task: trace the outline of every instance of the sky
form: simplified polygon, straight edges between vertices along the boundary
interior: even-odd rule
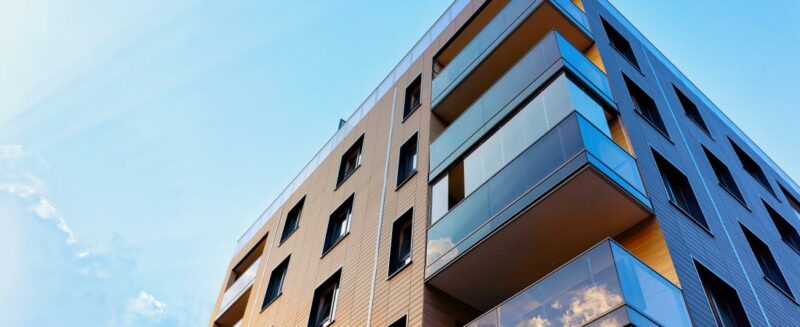
[[[355,1],[110,1],[0,0],[0,263],[0,322],[15,326],[199,326],[207,324],[236,240],[335,131],[339,118],[348,117],[449,5],[447,0]],[[615,5],[796,181],[800,175],[798,100],[800,68],[800,2],[789,0],[754,3],[748,0],[730,0],[723,7],[708,1],[682,0],[661,1],[611,0]]]

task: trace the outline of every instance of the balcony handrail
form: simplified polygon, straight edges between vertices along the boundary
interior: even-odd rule
[[[229,307],[247,291],[249,287],[251,287],[255,279],[261,258],[258,258],[226,289],[223,295],[218,313],[218,317],[226,312]]]

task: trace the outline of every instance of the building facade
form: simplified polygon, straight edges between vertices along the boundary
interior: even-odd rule
[[[800,189],[606,0],[456,0],[398,65],[239,240],[208,326],[693,326],[794,326],[800,321],[800,309],[794,292],[800,292]]]

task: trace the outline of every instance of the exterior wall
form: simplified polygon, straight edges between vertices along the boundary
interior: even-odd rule
[[[341,268],[340,292],[335,321],[338,326],[386,326],[407,314],[409,326],[452,326],[457,322],[465,323],[481,313],[424,284],[426,232],[428,224],[428,152],[432,137],[446,128],[431,115],[430,101],[432,58],[483,4],[484,0],[473,0],[338,146],[242,249],[232,258],[224,281],[228,280],[230,271],[259,240],[266,235],[266,244],[241,326],[303,326],[307,324],[314,289]],[[603,0],[577,1],[585,9],[596,43],[586,55],[605,69],[639,167],[657,216],[616,237],[619,242],[674,283],[682,286],[692,320],[697,326],[714,326],[713,319],[694,265],[694,260],[700,262],[736,288],[753,325],[789,326],[800,319],[798,305],[765,281],[739,226],[740,221],[768,244],[793,290],[800,293],[800,257],[784,244],[761,203],[762,199],[788,218],[795,216],[775,181],[792,190],[799,189],[753,149],[721,118],[712,112],[692,89],[650,50],[650,46]],[[688,177],[708,222],[710,231],[702,229],[669,203],[651,152],[651,147],[668,159]],[[413,208],[412,263],[391,278],[387,278],[392,225],[408,208]],[[669,132],[669,140],[655,130],[634,111],[621,72],[625,73],[655,100]],[[326,255],[321,256],[329,216],[350,194],[355,194],[350,233]],[[720,188],[701,148],[701,144],[715,153],[731,170],[748,203],[746,208]],[[418,132],[417,173],[400,188],[395,186],[400,145]],[[728,141],[730,136],[760,164],[771,181],[777,197],[767,192],[744,171]],[[635,51],[642,71],[635,69],[610,46],[600,21],[601,16],[628,39]],[[335,187],[341,155],[363,134],[362,164],[339,188]],[[282,294],[262,312],[261,307],[271,271],[291,254]],[[685,115],[671,85],[675,84],[696,103],[711,132],[710,136],[701,131]],[[422,78],[422,106],[404,121],[402,116],[406,86],[421,74]],[[279,240],[287,212],[305,195],[305,202],[297,231],[281,245]],[[223,282],[209,325],[213,327],[224,291]]]

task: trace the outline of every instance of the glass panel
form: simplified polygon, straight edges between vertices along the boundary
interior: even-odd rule
[[[479,189],[469,196],[469,201],[463,201],[458,205],[434,226],[429,229],[428,233],[427,262],[433,262],[441,257],[459,241],[465,237],[486,219],[489,213],[488,201],[488,188],[484,187]],[[451,259],[458,254],[450,252],[447,257]],[[449,217],[456,219],[445,219]]]
[[[659,274],[617,245],[612,243],[612,248],[623,292],[627,303],[632,307],[646,314],[665,326],[691,326],[686,312],[686,308],[680,290]]]
[[[482,184],[484,180],[483,154],[482,148],[479,148],[464,159],[464,171],[465,195],[470,194]]]
[[[491,311],[475,321],[468,325],[468,327],[496,327],[498,326],[497,321],[497,311]]]
[[[586,150],[622,179],[624,183],[617,183],[630,185],[638,192],[645,194],[644,187],[635,161],[629,154],[596,128],[597,127],[582,118],[579,121],[581,128],[581,132]],[[611,179],[615,176],[609,176]]]
[[[444,175],[441,179],[432,186],[431,205],[431,224],[433,224],[441,218],[448,210],[448,176]]]
[[[506,302],[497,309],[501,326],[581,326],[605,314],[623,303],[623,299],[608,243],[604,243],[592,249],[554,272]]]

